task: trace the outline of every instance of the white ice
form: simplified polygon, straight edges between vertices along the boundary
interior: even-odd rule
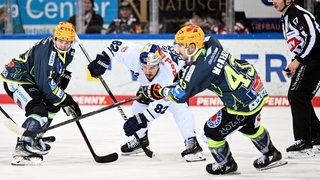
[[[240,175],[218,176],[214,176],[207,173],[205,169],[206,164],[214,162],[214,161],[201,137],[203,126],[206,120],[220,108],[216,107],[190,107],[195,114],[197,135],[199,141],[204,150],[207,160],[202,162],[187,163],[180,157],[180,153],[184,148],[183,140],[179,133],[170,113],[168,112],[160,118],[154,121],[149,131],[149,139],[151,143],[151,148],[161,159],[160,161],[151,159],[143,154],[131,156],[121,156],[120,148],[129,138],[125,136],[122,127],[124,121],[117,109],[112,109],[85,119],[80,121],[97,155],[102,156],[114,152],[119,153],[119,159],[111,163],[99,164],[95,162],[75,123],[70,124],[48,131],[45,135],[53,135],[57,138],[56,142],[51,144],[52,148],[49,154],[44,157],[44,163],[40,166],[11,166],[10,164],[17,136],[6,128],[3,123],[0,124],[0,178],[5,180],[14,179],[34,180],[41,179],[78,179],[139,180],[156,180],[178,179],[176,180],[230,179],[234,180],[243,179],[320,179],[320,153],[314,159],[288,159],[285,150],[289,146],[293,143],[293,138],[291,116],[289,107],[265,107],[262,112],[262,124],[269,130],[274,145],[282,152],[284,157],[289,163],[284,166],[264,171],[257,171],[252,164],[254,160],[261,155],[255,148],[251,141],[238,132],[233,134],[227,138],[232,152],[235,159],[238,164]],[[20,124],[24,121],[24,112],[15,105],[0,105]],[[59,112],[54,120],[53,124],[69,119],[63,112]],[[85,106],[81,109],[86,113],[101,107]],[[127,116],[131,116],[131,111],[130,106],[122,106]],[[1,122],[5,120],[1,113]],[[318,116],[320,111],[316,109]]]

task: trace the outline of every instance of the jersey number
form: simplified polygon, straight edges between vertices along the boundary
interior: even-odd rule
[[[123,45],[122,44],[122,42],[120,41],[112,41],[111,45],[110,43],[110,48],[112,51],[117,52],[119,50],[119,46]]]
[[[164,106],[161,104],[157,104],[154,110],[156,113],[164,114],[168,107],[169,106]]]
[[[232,90],[235,90],[240,87],[239,86],[243,85],[245,88],[249,88],[249,87],[251,83],[251,79],[248,78],[243,75],[244,74],[239,73],[229,65],[227,65],[226,64],[225,69],[227,80],[229,85]],[[252,77],[254,76],[254,71],[253,67],[249,65],[245,65],[237,63],[238,67],[240,67],[243,69],[248,68],[246,69],[250,69],[249,70],[247,74],[248,75]]]

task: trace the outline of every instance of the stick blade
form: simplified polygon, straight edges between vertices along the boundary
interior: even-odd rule
[[[118,158],[118,154],[116,153],[113,153],[109,154],[105,156],[97,156],[97,154],[94,158],[97,163],[108,163],[116,161]]]
[[[9,118],[5,118],[4,121],[3,120],[5,126],[10,130],[15,133],[19,135],[23,135],[26,129],[23,128],[19,126],[14,122],[10,119]]]

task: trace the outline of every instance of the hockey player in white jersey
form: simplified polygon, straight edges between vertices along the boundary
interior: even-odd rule
[[[110,63],[110,60],[117,60],[127,67],[137,79],[141,87],[157,83],[163,86],[172,84],[174,79],[183,65],[177,63],[184,63],[183,61],[179,61],[180,56],[169,46],[160,46],[153,44],[148,44],[143,47],[123,40],[115,40],[110,43],[109,47],[104,50],[101,56],[97,56],[95,60],[89,64],[88,68],[92,77],[97,77],[103,74],[108,66],[104,66]],[[147,147],[149,146],[148,133],[148,129],[152,121],[158,118],[168,110],[171,112],[178,126],[185,143],[185,149],[180,155],[188,162],[199,161],[206,160],[202,153],[202,149],[199,144],[196,138],[194,116],[188,108],[188,103],[183,103],[179,104],[164,100],[139,99],[133,102],[132,109],[134,115],[128,119],[147,119],[147,123],[143,125],[143,128],[136,132],[143,145]],[[128,155],[142,152],[140,145],[134,137],[132,140],[124,144],[121,149],[123,155]],[[135,132],[128,132],[126,136],[132,136]],[[140,94],[138,90],[137,94]]]

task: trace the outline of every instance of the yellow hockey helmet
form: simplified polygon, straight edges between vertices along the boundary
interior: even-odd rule
[[[54,33],[54,37],[62,40],[69,41],[74,41],[74,40],[76,33],[75,29],[73,25],[74,24],[72,24],[68,22],[60,22],[55,28]]]
[[[185,45],[183,46],[188,46],[193,43],[197,46],[195,47],[199,49],[203,47],[204,47],[204,36],[205,36],[203,31],[199,26],[193,25],[189,25],[181,28],[175,35],[175,43]]]

